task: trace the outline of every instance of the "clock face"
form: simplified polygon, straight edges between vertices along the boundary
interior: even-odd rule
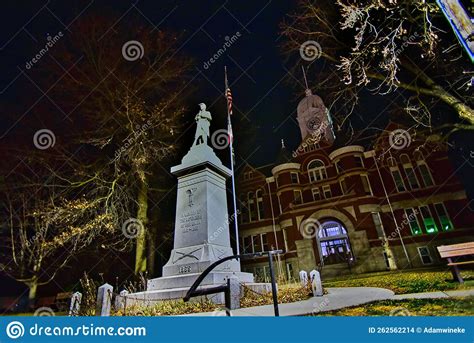
[[[308,129],[313,131],[314,130],[318,129],[320,127],[321,123],[320,119],[316,117],[312,117],[314,118],[309,119],[306,123]]]

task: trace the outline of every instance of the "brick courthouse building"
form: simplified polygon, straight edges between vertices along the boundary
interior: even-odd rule
[[[370,143],[338,146],[332,132],[330,118],[321,99],[309,91],[298,106],[298,120],[303,140],[296,151],[290,153],[284,146],[274,164],[263,166],[245,165],[237,177],[237,191],[240,207],[239,225],[241,250],[247,253],[279,248],[285,252],[279,257],[279,270],[285,277],[297,279],[299,270],[320,269],[323,276],[423,267],[446,263],[440,260],[436,246],[472,240],[474,229],[474,215],[468,199],[443,146],[411,137],[408,131],[391,122],[380,135],[366,139]],[[243,261],[242,270],[252,272],[261,280],[268,279],[267,261],[263,260]]]

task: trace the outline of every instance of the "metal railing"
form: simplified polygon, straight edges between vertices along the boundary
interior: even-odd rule
[[[273,255],[280,254],[284,251],[280,250],[272,250],[265,252],[241,254],[229,256],[215,262],[202,272],[190,288],[183,299],[186,303],[191,299],[189,298],[200,296],[224,292],[225,296],[225,304],[227,316],[230,316],[230,280],[227,280],[227,284],[201,289],[197,289],[206,276],[217,266],[227,261],[234,259],[246,259],[265,256],[266,254],[268,257],[271,282],[273,303],[275,316],[279,316],[278,300],[273,263]]]

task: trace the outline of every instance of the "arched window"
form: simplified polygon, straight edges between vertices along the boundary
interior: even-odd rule
[[[415,160],[418,161],[422,161],[424,160],[424,156],[421,150],[415,150],[413,154]]]
[[[387,165],[390,167],[395,167],[397,164],[395,158],[391,157],[388,157],[386,161]]]
[[[322,223],[318,229],[318,234],[316,237],[318,243],[319,253],[321,261],[321,264],[333,264],[353,261],[353,257],[347,231],[341,223],[333,220],[329,220]]]
[[[333,221],[328,221],[330,222],[326,222],[322,225],[320,227],[318,234],[319,238],[326,238],[334,236],[338,236],[347,235],[347,232],[344,227],[337,222]]]
[[[264,214],[262,190],[257,190],[256,194],[256,198],[257,210],[258,220],[262,220],[264,218]]]
[[[420,173],[425,187],[430,187],[434,185],[434,181],[429,167],[428,166],[425,161],[417,161],[417,165],[419,172]]]
[[[308,164],[308,173],[310,181],[311,182],[313,182],[321,180],[328,178],[327,177],[326,169],[324,164],[321,160],[317,159],[312,161]]]
[[[400,157],[400,162],[403,164],[407,164],[411,163],[409,156],[406,154],[401,154]]]

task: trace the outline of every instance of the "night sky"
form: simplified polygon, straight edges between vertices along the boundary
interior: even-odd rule
[[[270,162],[279,150],[281,137],[293,148],[299,143],[299,131],[295,121],[297,96],[303,92],[302,76],[291,88],[286,80],[289,76],[279,46],[281,37],[278,26],[286,14],[294,9],[294,1],[247,1],[243,2],[219,1],[161,1],[31,1],[13,2],[3,5],[2,18],[3,28],[1,34],[2,49],[0,77],[3,101],[14,103],[20,96],[22,84],[30,82],[21,72],[26,72],[25,63],[43,47],[47,36],[62,31],[67,39],[67,27],[71,22],[89,14],[106,13],[123,20],[133,17],[153,28],[173,31],[182,34],[180,49],[195,60],[195,68],[192,72],[193,84],[198,90],[188,106],[195,112],[200,101],[207,103],[214,117],[213,130],[219,129],[218,125],[225,125],[225,111],[223,107],[224,69],[226,64],[233,95],[235,113],[251,121],[251,125],[259,128],[257,148],[249,158],[259,164]],[[205,63],[226,43],[226,37],[231,37],[238,32],[240,36],[217,61],[205,67]],[[16,122],[11,120],[1,124],[3,139]],[[38,63],[55,63],[46,56]],[[239,133],[235,132],[237,145]],[[194,109],[192,101],[197,102]]]
[[[224,80],[223,69],[226,64],[233,95],[235,115],[257,129],[256,142],[246,156],[239,156],[240,160],[244,159],[255,165],[271,164],[280,148],[280,140],[284,138],[287,148],[295,149],[301,140],[296,120],[296,106],[304,91],[303,78],[299,73],[293,74],[289,71],[295,65],[285,62],[280,48],[281,40],[279,25],[286,15],[295,9],[295,1],[193,1],[104,1],[10,1],[2,6],[1,54],[0,73],[3,107],[7,110],[22,99],[24,87],[33,88],[29,80],[22,72],[29,73],[24,64],[43,47],[48,34],[53,35],[60,31],[64,32],[66,40],[69,25],[84,16],[100,13],[110,15],[120,21],[126,21],[133,17],[153,29],[171,30],[182,35],[180,50],[194,58],[195,67],[192,73],[192,85],[198,90],[189,101],[190,117],[197,111],[197,103],[206,102],[214,116],[212,131],[225,127],[225,103],[223,97]],[[390,98],[364,94],[356,114],[351,119],[355,128],[365,127],[367,120],[378,119],[375,125],[381,128],[387,123]],[[463,163],[473,149],[470,138],[461,137],[453,157],[456,163]],[[2,139],[12,137],[18,118],[5,118],[0,125]],[[231,37],[239,32],[240,36],[215,63],[204,65],[226,43],[226,37]],[[324,98],[324,89],[318,89],[318,80],[309,79],[310,87]],[[38,63],[55,63],[46,56]],[[238,146],[240,134],[237,130],[234,134]],[[41,92],[32,96],[41,97]],[[470,174],[469,170],[460,173]]]

